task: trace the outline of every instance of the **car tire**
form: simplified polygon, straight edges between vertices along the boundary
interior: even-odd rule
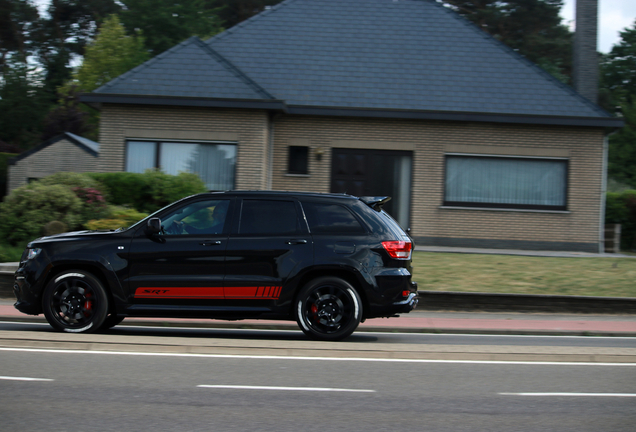
[[[55,275],[46,286],[43,298],[43,312],[50,325],[56,330],[73,333],[91,333],[99,330],[107,317],[108,307],[108,297],[102,283],[94,276],[86,271],[78,270],[68,270]]]
[[[113,314],[109,314],[106,318],[100,328],[100,330],[107,330],[118,325],[119,324],[125,319],[125,316]]]
[[[362,303],[359,295],[350,283],[337,277],[322,277],[311,281],[302,288],[297,297],[295,304],[295,315],[299,326],[304,333],[313,339],[331,341],[341,340],[352,334],[358,326],[362,317]]]

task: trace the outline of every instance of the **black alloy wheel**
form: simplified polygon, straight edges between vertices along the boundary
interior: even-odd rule
[[[357,291],[347,282],[337,277],[323,277],[311,281],[300,291],[296,303],[296,319],[302,331],[313,339],[334,341],[343,339],[352,334],[359,324],[362,316],[362,303]]]
[[[78,333],[90,333],[98,331],[106,319],[108,308],[108,297],[100,281],[90,273],[79,270],[70,270],[61,273],[52,278],[45,290],[43,300],[43,309],[46,319],[53,328],[59,331]]]

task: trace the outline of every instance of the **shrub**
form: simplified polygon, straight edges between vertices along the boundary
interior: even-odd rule
[[[195,173],[181,173],[175,176],[167,174],[157,170],[149,170],[142,174],[122,172],[114,173],[91,173],[90,177],[103,184],[108,193],[109,201],[113,205],[130,206],[141,212],[151,213],[181,198],[206,191],[205,185]]]
[[[48,223],[43,227],[43,234],[47,236],[63,233],[67,231],[67,226],[63,222],[57,221],[52,221]]]
[[[71,189],[81,201],[83,204],[80,214],[80,223],[84,224],[88,221],[94,219],[98,219],[108,216],[109,211],[106,200],[98,189],[81,187],[75,187]]]
[[[48,185],[63,185],[71,188],[87,188],[102,189],[100,183],[91,176],[85,173],[69,172],[59,172],[38,180],[41,184]]]
[[[633,249],[636,245],[636,190],[628,190],[621,192],[608,192],[606,196],[606,210],[605,223],[610,223],[621,224],[621,248],[628,250]]]
[[[147,214],[138,212],[136,210],[112,206],[109,207],[110,213],[107,218],[92,220],[85,224],[85,228],[92,230],[111,230],[130,226],[147,216]]]
[[[51,221],[60,221],[71,229],[79,228],[80,214],[82,202],[69,188],[62,185],[49,185],[35,182],[16,189],[10,194],[0,206],[0,234],[5,241],[14,246],[22,242],[26,242],[42,235],[44,226]]]

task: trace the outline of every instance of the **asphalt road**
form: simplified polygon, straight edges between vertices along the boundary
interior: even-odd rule
[[[31,348],[0,348],[0,430],[7,431],[312,431],[509,431],[627,431],[632,432],[636,424],[636,364],[573,364],[456,362],[450,361],[439,363],[360,358],[356,359],[331,358],[327,351],[322,358],[286,356],[283,349],[279,358],[242,356],[188,355],[110,351],[35,350]],[[139,337],[156,338],[145,334]]]
[[[385,332],[380,333],[368,332],[358,332],[347,338],[347,342],[361,345],[359,349],[364,349],[366,344],[423,344],[493,346],[533,346],[556,347],[595,347],[636,348],[636,337],[561,336],[492,335],[468,334],[395,333]],[[153,337],[210,338],[219,339],[283,341],[308,341],[307,337],[299,330],[265,330],[173,327],[139,326],[120,325],[110,330],[105,334],[148,338]],[[29,323],[0,321],[0,331],[26,331],[56,334],[47,323]]]

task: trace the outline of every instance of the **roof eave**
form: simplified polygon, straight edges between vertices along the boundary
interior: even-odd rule
[[[93,93],[85,93],[80,95],[80,101],[95,108],[100,109],[103,103],[114,104],[160,105],[175,106],[202,107],[228,108],[251,109],[258,109],[286,111],[285,101],[268,99],[236,99],[214,98],[178,97],[168,96],[146,95],[107,94]]]
[[[612,128],[619,128],[624,126],[624,119],[612,117],[582,117],[527,115],[519,114],[491,113],[436,111],[369,109],[333,107],[316,107],[289,105],[287,114],[327,116],[362,117],[405,119],[438,120],[451,121],[526,124],[570,126]]]

